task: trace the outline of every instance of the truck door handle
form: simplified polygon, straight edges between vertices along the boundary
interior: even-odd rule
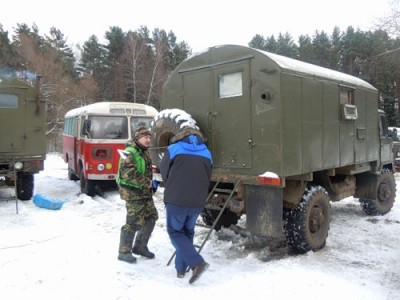
[[[216,117],[218,113],[219,112],[208,112],[207,115],[207,129],[209,133],[211,133],[212,121],[212,117]]]

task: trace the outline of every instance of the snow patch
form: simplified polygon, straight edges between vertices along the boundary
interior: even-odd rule
[[[275,173],[267,171],[267,172],[264,173],[258,176],[259,177],[275,178],[279,179],[279,176]]]

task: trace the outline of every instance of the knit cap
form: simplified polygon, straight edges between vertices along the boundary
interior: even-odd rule
[[[143,126],[141,126],[136,129],[134,140],[135,138],[136,142],[137,140],[144,136],[152,136],[152,135],[149,129]]]

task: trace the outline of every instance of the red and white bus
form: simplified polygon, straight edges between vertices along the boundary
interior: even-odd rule
[[[63,137],[63,157],[65,162],[68,163],[68,176],[70,180],[80,180],[81,192],[93,197],[96,192],[96,186],[108,183],[115,183],[120,156],[118,150],[125,148],[127,142],[131,140],[137,127],[143,125],[149,128],[150,124],[154,117],[158,112],[155,108],[143,104],[123,102],[99,102],[82,107],[70,110],[65,115],[65,119]]]

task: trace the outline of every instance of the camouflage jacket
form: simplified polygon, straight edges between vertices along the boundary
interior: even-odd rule
[[[121,199],[126,200],[137,200],[152,197],[152,190],[150,186],[152,179],[152,162],[147,150],[142,149],[142,148],[135,144],[133,145],[129,145],[121,155],[120,159],[119,168],[117,179]]]

